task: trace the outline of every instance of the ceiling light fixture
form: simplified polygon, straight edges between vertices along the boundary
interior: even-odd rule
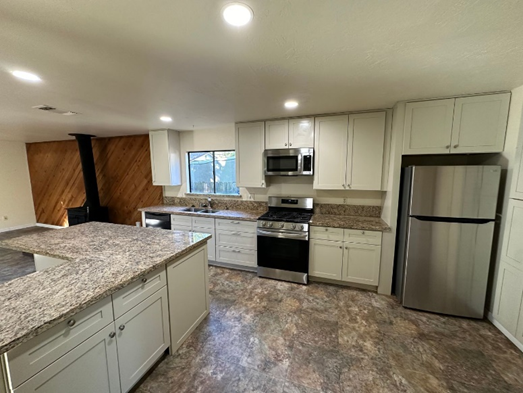
[[[22,71],[21,71],[16,70],[11,73],[17,78],[29,81],[36,82],[41,81],[41,78],[38,76],[34,74]]]
[[[298,106],[298,102],[296,101],[286,101],[284,105],[285,107],[289,109],[293,109],[297,107]]]
[[[161,121],[166,122],[171,122],[172,120],[172,118],[168,116],[161,116],[160,119]]]
[[[234,26],[243,26],[249,23],[253,18],[253,13],[252,9],[248,6],[244,4],[240,3],[231,3],[224,8],[222,13],[224,18],[226,22]]]

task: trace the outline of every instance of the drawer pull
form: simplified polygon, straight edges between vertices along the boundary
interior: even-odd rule
[[[325,228],[325,231],[328,231],[328,228]]]
[[[232,250],[232,252],[237,253],[241,253],[241,251],[239,250]]]
[[[147,277],[145,277],[141,279],[141,282],[145,284],[148,280]]]
[[[240,222],[238,221],[231,221],[231,224],[240,224]]]
[[[341,249],[344,247],[340,246],[338,247]]]
[[[365,231],[362,231],[361,234],[364,235],[365,235]]]
[[[73,327],[76,323],[75,319],[72,319],[68,321],[67,324],[69,327]]]
[[[114,338],[116,335],[116,333],[114,332],[110,332],[109,336],[110,338]]]
[[[119,326],[119,330],[122,331],[125,329],[125,325],[123,324]]]

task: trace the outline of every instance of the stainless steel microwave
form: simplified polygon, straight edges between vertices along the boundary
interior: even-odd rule
[[[264,171],[265,175],[290,176],[313,176],[314,148],[300,148],[298,149],[277,149],[265,150],[263,155],[264,165]]]

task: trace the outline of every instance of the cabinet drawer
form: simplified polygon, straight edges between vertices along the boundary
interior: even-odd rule
[[[192,226],[183,226],[185,225],[172,224],[171,230],[183,231],[192,231]]]
[[[166,285],[166,276],[165,267],[161,267],[142,278],[126,286],[112,295],[114,314],[115,319],[119,317],[140,303],[158,290]]]
[[[244,221],[234,220],[230,220],[216,219],[216,229],[218,230],[222,229],[225,230],[234,231],[249,232],[256,233],[257,224],[256,222]]]
[[[336,241],[343,241],[343,228],[317,227],[311,226],[310,229],[310,239],[318,239]]]
[[[108,297],[71,317],[39,335],[8,352],[7,355],[13,387],[18,386],[90,337],[113,321],[113,311],[111,297]]]
[[[377,231],[354,230],[350,229],[344,229],[344,241],[354,243],[376,245],[380,246],[381,244],[382,233]]]
[[[234,231],[218,230],[217,233],[217,242],[218,246],[223,246],[227,247],[248,249],[255,250],[257,249],[257,237],[256,233],[247,233],[238,231]]]
[[[214,219],[212,218],[207,218],[193,217],[192,220],[192,224],[193,228],[196,227],[214,229]]]
[[[250,250],[235,248],[226,247],[220,246],[216,246],[217,254],[217,261],[222,262],[253,267],[257,267],[257,252],[254,250]]]
[[[171,224],[173,225],[177,224],[176,225],[188,226],[191,227],[192,225],[192,217],[188,216],[176,215],[171,215]]]

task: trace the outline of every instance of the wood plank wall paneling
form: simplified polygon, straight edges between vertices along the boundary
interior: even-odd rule
[[[152,178],[148,135],[105,138],[97,138],[92,141],[101,204],[109,207],[109,222],[132,225],[141,219],[138,208],[162,203],[162,187],[152,186]],[[32,143],[26,145],[36,218],[38,223],[67,226],[66,208],[80,206],[85,202],[85,192],[80,160],[76,140],[67,141]]]

